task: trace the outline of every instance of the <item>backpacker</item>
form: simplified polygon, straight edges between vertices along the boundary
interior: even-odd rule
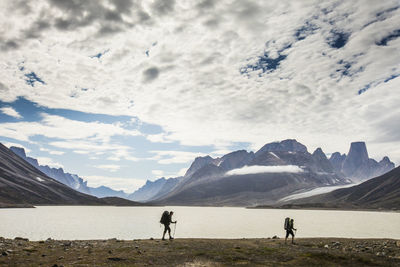
[[[163,224],[167,224],[169,221],[169,213],[168,211],[164,211],[160,220],[160,223]]]
[[[284,229],[287,230],[289,229],[290,219],[291,218],[287,217],[285,219],[284,225]]]

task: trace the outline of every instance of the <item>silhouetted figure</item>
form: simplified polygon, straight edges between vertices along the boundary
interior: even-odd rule
[[[173,239],[172,235],[171,237],[171,233],[170,224],[173,223],[177,224],[177,221],[172,221],[172,219],[173,211],[169,212],[168,211],[164,211],[160,220],[160,223],[164,225],[164,230],[162,240],[165,240],[165,235],[168,230],[169,238],[169,239]]]
[[[287,241],[287,239],[289,236],[290,234],[292,237],[292,244],[294,244],[294,234],[293,230],[297,231],[298,230],[294,228],[294,220],[289,218],[286,218],[284,227],[286,231],[285,245]]]

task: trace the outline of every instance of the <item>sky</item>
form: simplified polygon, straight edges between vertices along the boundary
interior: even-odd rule
[[[386,154],[398,166],[400,158],[400,2],[367,0],[341,1],[267,1],[157,0],[151,1],[129,0],[34,0],[3,0],[0,4],[0,143],[25,147],[29,156],[37,158],[40,164],[60,167],[85,179],[92,186],[105,185],[131,193],[150,179],[183,175],[195,157],[209,155],[216,157],[238,149],[256,151],[266,143],[293,138],[306,145],[310,152],[320,146],[327,155],[336,151],[347,154],[351,141],[366,141],[370,157],[380,160]]]

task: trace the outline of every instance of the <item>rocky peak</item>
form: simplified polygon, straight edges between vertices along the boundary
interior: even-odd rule
[[[297,152],[306,153],[308,152],[306,146],[298,142],[294,139],[288,139],[280,142],[277,142],[269,143],[265,145],[258,151],[257,151],[255,155],[256,157],[266,152],[284,151],[285,152]]]
[[[369,160],[368,154],[365,142],[352,142],[350,148],[348,155],[344,161],[342,170],[345,175],[350,177],[351,176],[358,170],[356,169],[364,168],[366,173],[370,170],[366,170],[368,168],[368,164]]]
[[[312,157],[319,157],[317,158],[327,159],[325,154],[320,147],[318,148],[314,151],[312,155],[314,156]]]
[[[12,151],[17,155],[20,157],[24,159],[26,158],[26,154],[24,148],[17,147],[13,146],[11,146],[10,149]]]
[[[334,152],[329,159],[329,160],[331,163],[336,172],[340,173],[342,170],[343,163],[346,157],[346,154],[341,154],[338,152]]]
[[[254,153],[252,152],[248,152],[245,150],[238,150],[225,155],[222,157],[219,166],[225,170],[228,171],[236,168],[240,168],[247,164],[252,160],[254,159]]]
[[[201,157],[196,157],[195,159],[188,170],[187,171],[185,175],[185,177],[191,175],[204,166],[213,163],[214,159],[208,155],[207,156]]]

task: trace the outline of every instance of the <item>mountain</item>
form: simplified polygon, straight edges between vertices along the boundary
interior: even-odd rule
[[[121,190],[117,191],[105,186],[101,186],[94,188],[92,187],[88,187],[91,195],[101,198],[108,197],[115,197],[128,199],[128,194]]]
[[[135,205],[140,205],[140,203],[114,198],[112,203],[108,200],[104,200],[79,192],[48,176],[23,159],[12,151],[0,143],[0,207],[20,207],[36,205],[114,205],[113,203],[123,203],[123,205]]]
[[[95,197],[78,192],[51,178],[46,175],[18,156],[0,143],[0,203],[22,204],[26,203],[33,204],[39,204],[43,205],[48,204],[81,205],[99,205],[103,203],[102,201]]]
[[[307,147],[294,139],[289,139],[266,144],[255,153],[242,150],[235,151],[218,158],[207,156],[195,158],[184,176],[177,179],[159,179],[153,182],[148,181],[144,186],[132,194],[136,197],[131,199],[166,205],[225,205],[246,206],[260,204],[273,204],[279,199],[288,195],[306,191],[320,187],[345,185],[352,182],[347,176],[356,173],[361,173],[365,179],[374,173],[384,172],[393,168],[393,163],[386,157],[379,162],[368,158],[365,143],[361,142],[353,143],[348,156],[336,152],[328,159],[321,148],[317,148],[312,154],[308,152]],[[257,168],[256,172],[243,173],[243,172],[231,174],[231,171],[252,168]],[[286,171],[283,167],[297,167],[300,171],[295,173]],[[274,172],[270,171],[266,167],[275,167]],[[171,186],[165,186],[170,181]],[[346,171],[342,171],[343,165]]]
[[[146,184],[128,196],[128,199],[136,201],[149,201],[159,197],[163,196],[171,191],[177,183],[179,179],[180,178],[173,178],[167,179],[163,177],[153,181],[147,181]]]
[[[96,188],[89,187],[86,180],[85,182],[82,178],[75,174],[66,173],[62,168],[52,168],[46,165],[39,165],[38,160],[31,157],[26,156],[25,150],[23,148],[12,146],[10,150],[39,170],[48,176],[80,192],[98,197],[116,197],[127,198],[129,195],[122,191],[117,191],[105,186],[101,186]]]
[[[400,167],[398,167],[382,175],[364,182],[355,186],[336,190],[329,193],[319,195],[294,201],[294,205],[313,207],[323,207],[350,208],[393,209],[400,210]]]
[[[349,152],[347,156],[344,154],[342,155],[338,152],[333,153],[331,156],[330,161],[336,172],[341,174],[347,177],[356,182],[361,181],[367,180],[367,179],[381,175],[391,170],[395,167],[394,163],[390,161],[388,157],[385,157],[379,162],[373,159],[369,158],[365,142],[353,142],[351,144]]]
[[[267,144],[255,153],[242,150],[236,151],[215,159],[209,156],[196,159],[186,174],[179,182],[172,191],[163,197],[156,198],[155,203],[177,205],[222,205],[245,206],[263,203],[273,203],[282,197],[296,191],[329,185],[339,185],[349,183],[347,179],[336,174],[332,165],[320,148],[310,154],[305,146],[293,139]],[[268,171],[256,173],[235,173],[231,174],[231,170],[250,167],[269,169],[264,167],[278,167],[272,172]],[[299,172],[293,173],[278,169],[282,167],[298,166]]]

